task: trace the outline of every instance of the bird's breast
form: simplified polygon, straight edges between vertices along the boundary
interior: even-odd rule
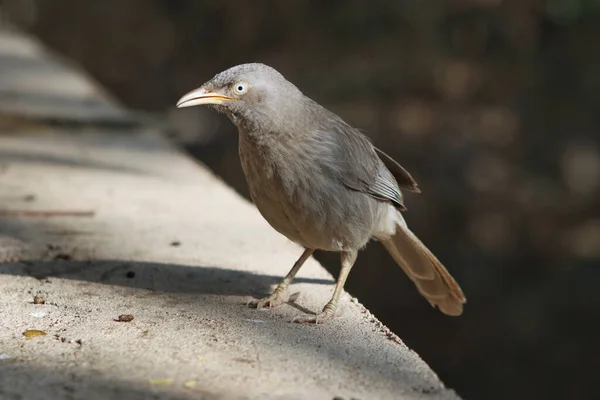
[[[371,214],[372,202],[367,196],[347,190],[339,181],[316,162],[313,156],[305,151],[296,143],[275,143],[268,146],[261,146],[241,134],[239,145],[240,160],[245,174],[251,198],[265,219],[278,231],[293,241],[306,247],[337,251],[349,248],[358,248],[365,244],[371,236],[373,222]]]
[[[244,172],[251,198],[262,215],[272,227],[293,241],[301,243],[301,234],[293,222],[293,218],[289,215],[280,176],[277,172],[278,167],[276,158],[272,153],[273,149],[258,144],[240,132],[239,145],[239,154],[242,168]]]

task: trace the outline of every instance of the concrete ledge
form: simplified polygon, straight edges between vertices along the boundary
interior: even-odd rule
[[[13,30],[8,30],[8,25],[2,25],[0,31],[0,109],[1,113],[41,119],[48,119],[75,122],[118,124],[135,124],[137,118],[116,104],[114,99],[103,91],[101,87],[87,77],[84,72],[79,70],[73,65],[67,65],[65,61],[47,51],[33,39]],[[0,9],[0,22],[2,17]]]
[[[285,274],[302,250],[271,229],[254,208],[207,170],[171,146],[159,133],[144,129],[117,132],[93,126],[75,131],[43,126],[33,131],[28,127],[0,132],[0,393],[2,399],[109,398],[294,399],[457,399],[455,392],[446,389],[429,367],[360,305],[345,294],[343,316],[332,323],[313,327],[288,323],[297,313],[319,310],[332,294],[333,278],[313,259],[308,261],[290,290],[301,294],[294,303],[261,312],[244,306],[249,298],[266,294]],[[28,339],[22,334],[31,328],[47,334]],[[130,322],[117,322],[123,313],[134,316]],[[44,297],[45,304],[34,304],[34,296]]]

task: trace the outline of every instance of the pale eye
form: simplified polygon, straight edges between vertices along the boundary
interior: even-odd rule
[[[239,82],[234,85],[234,92],[239,95],[243,94],[247,92],[248,88],[247,84],[243,82]]]

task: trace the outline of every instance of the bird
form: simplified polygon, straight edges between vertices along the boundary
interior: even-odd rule
[[[459,285],[444,266],[408,227],[402,213],[406,210],[402,190],[420,193],[420,188],[409,172],[387,154],[374,146],[365,134],[345,122],[342,118],[310,98],[274,68],[261,63],[248,63],[231,67],[218,74],[199,87],[182,96],[176,104],[178,108],[204,105],[226,115],[237,128],[239,156],[251,198],[262,216],[277,231],[305,249],[291,269],[270,295],[264,298],[251,300],[249,304],[257,308],[276,307],[288,301],[286,293],[290,284],[304,263],[317,250],[341,253],[341,267],[332,296],[320,312],[296,316],[292,321],[299,323],[325,323],[341,315],[339,301],[347,278],[361,250],[372,240],[379,241],[403,270],[427,301],[446,315],[455,316],[462,314],[466,299]]]

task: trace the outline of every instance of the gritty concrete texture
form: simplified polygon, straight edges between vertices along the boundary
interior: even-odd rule
[[[333,278],[313,259],[309,260],[290,289],[296,300],[271,311],[246,308],[246,300],[267,294],[298,258],[302,250],[269,227],[255,208],[203,167],[174,148],[159,133],[146,128],[119,130],[90,126],[76,128],[38,123],[34,129],[28,124],[6,126],[0,133],[0,399],[336,399],[457,399],[421,359],[347,294],[343,298],[344,315],[326,325],[297,325],[289,322],[297,313],[318,311],[332,294]],[[3,63],[11,57],[0,38]],[[23,333],[34,329],[46,334],[27,338]],[[64,77],[76,72],[61,66]],[[31,68],[33,78],[45,69]],[[46,61],[34,50],[36,62]],[[52,90],[69,90],[67,83]]]

